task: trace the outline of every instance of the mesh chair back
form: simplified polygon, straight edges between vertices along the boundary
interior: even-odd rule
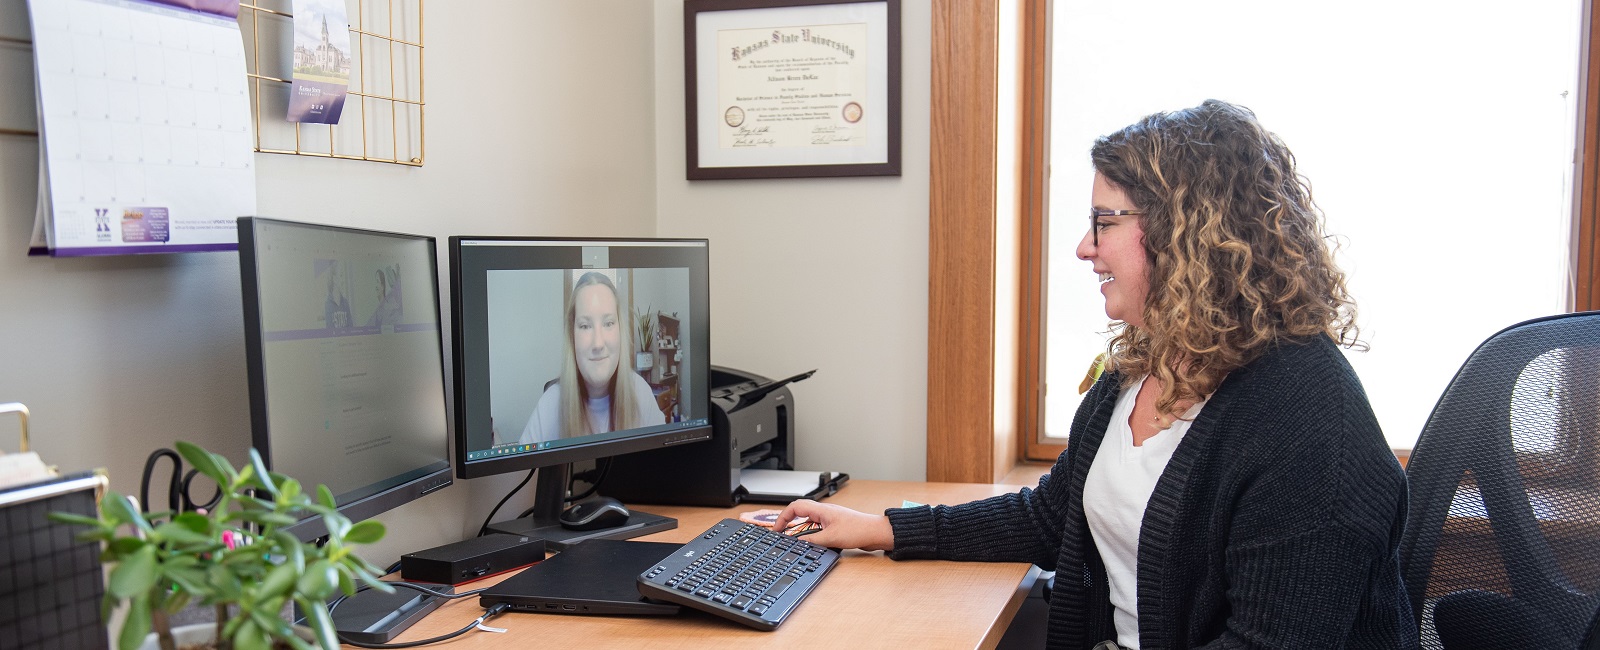
[[[1421,625],[1423,648],[1488,647],[1579,647],[1600,603],[1600,462],[1596,462],[1600,434],[1600,311],[1531,320],[1502,330],[1479,346],[1460,369],[1431,413],[1407,467],[1411,505],[1401,551],[1410,603]]]

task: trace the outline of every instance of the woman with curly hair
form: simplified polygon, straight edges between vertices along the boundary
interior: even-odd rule
[[[1354,306],[1328,246],[1319,212],[1288,148],[1243,108],[1211,99],[1194,108],[1152,115],[1095,142],[1091,226],[1076,251],[1098,273],[1112,332],[1105,367],[1075,414],[1066,451],[1036,488],[963,505],[889,509],[881,516],[808,501],[795,502],[776,520],[779,527],[802,515],[823,526],[811,540],[829,546],[887,550],[891,557],[1031,562],[1056,572],[1046,633],[1051,648],[1415,648],[1418,634],[1401,580],[1397,548],[1406,512],[1405,476],[1386,444],[1358,379],[1337,347],[1357,345]]]

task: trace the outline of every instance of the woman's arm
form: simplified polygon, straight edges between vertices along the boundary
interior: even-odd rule
[[[894,549],[894,534],[886,516],[860,512],[843,506],[819,503],[808,499],[801,499],[789,504],[777,518],[773,526],[774,530],[783,530],[795,519],[802,517],[822,526],[822,530],[810,536],[809,541],[819,545],[837,548],[858,548],[869,551]]]
[[[892,555],[895,559],[930,558],[960,560],[1032,562],[1048,570],[1054,568],[1062,543],[1062,537],[1074,500],[1081,501],[1081,494],[1075,494],[1073,470],[1087,461],[1085,440],[1101,436],[1119,392],[1120,375],[1108,373],[1093,385],[1080,404],[1070,429],[1067,449],[1037,487],[962,505],[891,509],[886,512],[893,529],[895,545]]]

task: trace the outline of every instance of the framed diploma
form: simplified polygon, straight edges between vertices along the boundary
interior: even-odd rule
[[[687,176],[689,180],[756,178],[900,175],[900,0],[686,0],[685,9]]]

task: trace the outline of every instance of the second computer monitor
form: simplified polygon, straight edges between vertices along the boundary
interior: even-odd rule
[[[467,478],[545,467],[704,440],[710,437],[708,243],[704,240],[642,240],[451,237],[450,242],[453,294],[457,434],[455,447],[458,477]],[[542,486],[537,497],[551,510],[552,490]]]
[[[308,492],[326,484],[346,516],[358,521],[404,504],[451,484],[435,240],[429,237],[253,217],[238,220],[239,245],[253,442],[269,469],[302,480]],[[305,541],[329,533],[321,517],[311,517],[283,529]]]

